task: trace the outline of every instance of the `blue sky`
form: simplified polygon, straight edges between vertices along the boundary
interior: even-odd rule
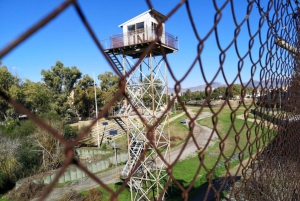
[[[42,69],[49,69],[59,60],[66,66],[76,66],[83,74],[88,74],[93,78],[93,72],[97,75],[108,71],[112,71],[92,40],[79,18],[72,4],[66,10],[3,58],[0,58],[3,64],[7,66],[11,72],[24,79],[29,79],[33,81],[41,81],[42,77],[40,73]],[[88,1],[78,0],[79,4],[97,36],[99,40],[108,39],[110,35],[118,34],[123,31],[118,26],[124,22],[148,10],[147,2],[140,0],[124,0],[120,1],[100,0],[92,0]],[[33,0],[19,1],[15,0],[0,1],[0,28],[0,49],[4,48],[11,41],[22,33],[63,2],[58,0],[45,1]],[[183,5],[166,23],[166,32],[179,37],[179,51],[168,55],[168,59],[177,79],[180,79],[191,65],[197,54],[197,40],[192,28],[185,6]],[[190,4],[194,20],[200,37],[204,38],[214,24],[215,9],[211,0],[191,0]],[[201,57],[205,77],[208,82],[212,80],[220,66],[219,59],[220,51],[217,46],[214,31],[205,42],[203,53]],[[218,29],[218,38],[220,39],[222,48],[226,48],[233,38],[235,29],[230,4],[222,12],[222,17]],[[226,59],[223,68],[227,80],[230,84],[237,74],[237,66],[238,60],[236,51],[232,45],[226,53]],[[191,87],[205,84],[204,77],[200,70],[198,63],[182,83],[183,88]],[[153,7],[166,16],[179,1],[172,0],[168,1],[152,0]],[[243,55],[247,52],[249,36],[245,23],[237,40],[239,53]],[[247,6],[246,1],[234,0],[234,12],[238,22],[242,21],[246,14]],[[249,80],[252,65],[247,55],[241,72],[244,83]],[[257,9],[254,5],[250,20],[250,26],[253,32],[257,31],[259,17]],[[258,60],[258,52],[259,44],[257,38],[251,53],[254,61]],[[260,67],[258,66],[254,77],[259,80]],[[216,81],[226,83],[222,76],[217,76]],[[169,87],[174,86],[174,81],[169,76]],[[218,7],[226,1],[218,0]],[[261,34],[265,34],[265,28]]]

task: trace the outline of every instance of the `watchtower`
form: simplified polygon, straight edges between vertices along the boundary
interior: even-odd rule
[[[113,117],[120,127],[126,131],[128,140],[128,160],[122,171],[121,176],[130,188],[132,200],[150,200],[149,197],[155,195],[156,199],[162,199],[165,195],[164,183],[168,180],[168,175],[166,172],[166,165],[158,155],[158,151],[164,158],[164,160],[170,162],[170,139],[168,131],[165,127],[168,122],[168,113],[158,122],[157,122],[163,114],[167,107],[168,100],[167,89],[167,70],[163,54],[175,53],[178,49],[178,39],[165,31],[165,16],[154,9],[151,9],[119,25],[123,30],[122,34],[112,35],[108,42],[101,41],[104,51],[121,74],[126,75],[126,91],[130,98],[130,103],[123,101],[120,105],[119,109]],[[147,126],[151,126],[157,124],[154,130],[149,131]],[[137,116],[136,111],[132,108],[136,108],[138,112],[142,117]],[[137,66],[134,70],[130,71],[135,64]]]

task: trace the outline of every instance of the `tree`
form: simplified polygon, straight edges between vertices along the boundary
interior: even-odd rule
[[[101,81],[100,85],[101,89],[101,105],[99,106],[105,106],[113,97],[117,92],[119,88],[119,84],[118,77],[111,72],[105,72],[104,74],[100,74],[97,78]]]
[[[185,93],[185,97],[187,98],[187,101],[191,100],[191,92],[189,88]]]
[[[20,102],[21,102],[22,97],[20,88],[19,84],[20,80],[9,72],[7,67],[2,65],[1,60],[0,63],[0,90],[8,95],[13,96],[11,97]],[[0,119],[4,120],[17,112],[7,103],[7,101],[0,97]]]
[[[82,115],[88,117],[86,116],[91,116],[92,110],[95,109],[95,94],[94,85],[94,81],[90,76],[86,75],[84,75],[82,79],[78,81],[78,83],[74,91],[74,104],[77,112]],[[100,94],[100,89],[98,88],[96,88],[96,94],[98,98]]]
[[[37,114],[48,113],[51,109],[51,104],[54,100],[53,101],[52,91],[48,88],[47,88],[45,84],[38,82],[39,83],[31,82],[31,81],[27,79],[23,85],[22,88],[23,88],[24,98],[24,104],[26,108]]]
[[[41,169],[39,170],[43,171],[47,171],[51,170],[56,169],[60,166],[63,160],[63,148],[58,139],[51,134],[47,131],[40,127],[36,127],[36,129],[34,133],[30,137],[31,141],[32,141],[37,145],[38,149],[39,152],[42,153],[42,159],[43,163]],[[52,127],[63,136],[64,136],[64,123],[57,114],[53,113],[49,113],[42,116],[41,117],[44,121],[45,122]]]
[[[212,94],[211,97],[211,98],[215,98],[213,99],[218,98],[221,97],[219,96],[225,97],[227,96],[226,91],[226,87],[222,86],[214,89]]]
[[[238,84],[233,84],[230,89],[231,92],[230,97],[234,97],[241,96],[242,86]]]
[[[52,107],[59,115],[64,116],[66,115],[67,111],[70,107],[70,106],[68,102],[68,96],[70,96],[71,92],[74,88],[74,86],[78,79],[80,79],[82,74],[78,69],[74,66],[70,68],[68,67],[64,67],[63,63],[59,61],[57,61],[55,66],[51,66],[51,70],[44,71],[46,70],[42,70],[41,74],[44,76],[43,80],[48,88],[52,91],[54,100]]]
[[[247,88],[246,86],[246,94],[244,95],[251,95],[253,91],[253,88],[248,86]]]
[[[206,96],[205,92],[201,91],[200,92],[200,99],[205,99],[206,97]]]

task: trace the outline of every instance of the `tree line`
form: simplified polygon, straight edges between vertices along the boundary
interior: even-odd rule
[[[65,66],[62,62],[58,61],[50,69],[41,71],[42,78],[42,82],[33,82],[28,79],[23,80],[9,72],[8,68],[0,62],[0,90],[18,102],[58,131],[65,139],[72,140],[83,128],[73,127],[67,124],[67,119],[78,119],[78,117],[90,117],[95,114],[95,89],[96,87],[96,98],[99,109],[109,102],[118,90],[118,77],[111,72],[106,72],[97,76],[101,85],[94,87],[94,79],[87,75],[83,75],[76,66],[70,67]],[[0,97],[0,194],[13,187],[18,179],[41,172],[59,168],[63,160],[63,148],[59,141],[46,131],[40,128],[31,121],[24,119],[24,115],[20,113],[5,100]]]
[[[8,68],[0,63],[0,89],[9,95],[9,96],[23,105],[32,112],[38,115],[50,112],[54,112],[64,118],[77,116],[90,117],[95,111],[95,98],[94,79],[87,75],[83,75],[76,66],[70,67],[66,67],[62,62],[58,61],[50,70],[42,70],[41,73],[43,82],[33,82],[28,79],[22,80],[16,76],[12,75],[8,70]],[[100,86],[96,86],[96,95],[97,103],[100,108],[110,101],[110,100],[118,90],[118,77],[111,72],[106,72],[97,76],[100,81]],[[8,121],[12,120],[16,121],[20,115],[17,111],[4,100],[0,98],[0,121]]]
[[[211,99],[224,99],[229,98],[246,97],[252,94],[253,90],[253,88],[251,87],[247,87],[243,89],[243,88],[241,85],[237,84],[233,84],[233,85],[225,87],[226,86],[221,86],[216,88],[211,91],[211,93],[206,94],[206,92],[204,91],[197,91],[193,92],[189,89],[185,92],[181,94],[181,99],[185,102],[187,102],[191,100],[202,100],[207,98],[208,95],[210,98]]]

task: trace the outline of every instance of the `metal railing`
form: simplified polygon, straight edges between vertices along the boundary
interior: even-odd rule
[[[131,46],[139,44],[148,43],[152,43],[150,42],[156,41],[158,36],[156,30],[152,29],[142,29],[135,31],[131,31],[125,34],[118,34],[110,36],[110,39],[105,40],[101,40],[101,44],[104,49],[119,48],[117,47]],[[169,47],[176,49],[178,49],[178,38],[166,32],[164,32],[160,37],[160,39],[161,43]]]

